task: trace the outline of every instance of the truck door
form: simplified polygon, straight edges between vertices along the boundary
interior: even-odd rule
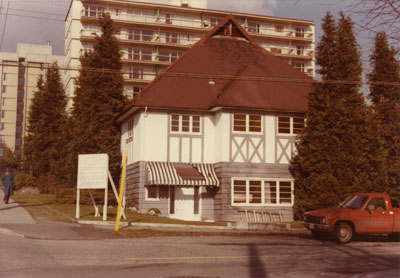
[[[372,198],[365,208],[368,212],[368,216],[365,220],[364,226],[366,231],[369,233],[375,233],[380,234],[391,233],[393,228],[394,215],[389,212],[387,201],[383,198]]]

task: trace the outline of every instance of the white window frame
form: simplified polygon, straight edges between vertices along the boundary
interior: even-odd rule
[[[290,179],[268,178],[250,178],[232,177],[231,180],[231,206],[240,207],[240,206],[263,207],[267,206],[270,207],[292,207],[294,204],[294,180]],[[234,203],[234,181],[246,181],[246,203]],[[254,203],[250,203],[250,181],[261,181],[261,192],[262,198],[260,204]],[[290,204],[280,204],[280,182],[290,182],[291,186],[291,200]],[[276,182],[276,203],[265,203],[265,182]]]
[[[148,201],[158,201],[160,198],[160,185],[149,185],[153,187],[153,186],[156,187],[156,198],[151,198],[149,197],[148,186],[145,186],[145,200]]]
[[[170,132],[176,134],[201,134],[202,132],[202,127],[201,129],[202,123],[202,117],[199,115],[178,114],[171,114],[170,117]],[[178,131],[173,131],[172,128],[172,120],[173,116],[179,116],[179,122]],[[189,131],[183,131],[183,116],[188,116],[189,118]],[[193,129],[193,118],[195,117],[199,117],[199,130],[198,132],[194,132]]]
[[[127,143],[133,140],[134,126],[134,119],[131,119],[127,121],[127,132],[126,130],[127,136],[127,140],[126,138]]]
[[[305,125],[305,118],[303,117],[297,116],[299,117],[287,116],[278,116],[277,119],[277,125],[276,123],[277,133],[278,135],[291,136],[296,136],[297,134],[298,133],[294,133],[294,118],[300,118],[304,119],[304,127]],[[289,126],[290,132],[288,133],[280,133],[279,130],[279,118],[289,118],[290,120]]]
[[[264,127],[263,126],[263,121],[264,123],[263,117],[264,119],[263,115],[257,114],[247,114],[236,113],[232,114],[232,133],[249,134],[263,134]],[[236,131],[235,128],[235,124],[234,119],[235,121],[235,115],[245,115],[246,117],[246,131]],[[261,122],[261,130],[259,131],[250,131],[250,116],[260,116]]]

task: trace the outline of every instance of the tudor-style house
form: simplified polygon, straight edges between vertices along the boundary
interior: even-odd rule
[[[304,127],[304,117],[307,106],[307,96],[311,87],[311,78],[259,46],[231,15],[227,17],[162,73],[137,96],[118,120],[122,130],[121,147],[123,151],[128,150],[126,192],[127,206],[134,206],[143,213],[152,208],[158,208],[163,216],[186,220],[219,221],[236,221],[240,219],[239,210],[249,209],[281,212],[285,221],[292,220],[293,193],[294,183],[288,169],[289,161],[294,148],[295,135]]]

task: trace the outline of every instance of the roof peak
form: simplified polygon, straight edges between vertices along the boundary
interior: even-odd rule
[[[252,40],[245,30],[243,28],[238,22],[232,14],[231,14],[227,16],[217,25],[201,39],[200,43],[202,43],[213,37],[221,37],[225,38],[230,37],[241,38],[245,40],[250,42]]]

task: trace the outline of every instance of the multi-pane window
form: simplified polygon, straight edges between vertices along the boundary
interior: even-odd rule
[[[6,80],[7,78],[7,73],[3,73],[3,80]]]
[[[259,33],[260,31],[260,24],[258,23],[248,23],[248,32],[250,32]]]
[[[302,117],[278,117],[278,133],[283,134],[298,134],[305,126],[305,119]]]
[[[1,118],[4,118],[5,116],[5,111],[3,110],[1,110],[0,113]]]
[[[296,27],[295,30],[295,36],[298,37],[304,37],[305,29],[301,27]]]
[[[132,119],[128,121],[127,125],[128,125],[127,129],[128,137],[129,138],[133,137],[133,131],[134,123],[133,119]]]
[[[200,133],[200,116],[194,115],[179,115],[173,114],[175,115],[171,115],[171,129],[170,127],[171,132],[193,133]]]
[[[296,48],[296,55],[303,56],[304,54],[304,49],[305,49],[304,45],[297,45]]]
[[[4,123],[0,123],[0,130],[4,130]]]
[[[100,17],[101,13],[103,12],[103,8],[101,7],[94,6],[88,5],[84,5],[84,16],[95,17]]]
[[[128,75],[129,79],[138,79],[143,80],[144,78],[144,69],[142,68],[133,67],[129,67],[128,70]]]
[[[165,33],[165,42],[168,43],[174,43],[174,44],[178,43],[178,34],[176,33]]]
[[[284,26],[282,25],[275,25],[275,32],[283,32],[284,30]]]
[[[153,35],[154,35],[153,31],[132,29],[128,29],[127,32],[129,41],[130,40],[143,41],[147,41],[149,42],[153,40]]]
[[[292,61],[292,66],[302,71],[303,72],[305,72],[306,64],[304,62],[296,61]]]
[[[159,49],[159,58],[158,56],[159,61],[166,62],[173,62],[177,60],[181,54],[179,51],[177,51],[161,49],[160,51]]]
[[[250,132],[261,133],[262,131],[262,119],[261,115],[254,115],[238,114],[234,114],[233,117],[233,131],[238,132]]]
[[[6,86],[3,85],[2,88],[2,93],[6,93]]]
[[[252,206],[261,205],[293,205],[293,182],[291,181],[270,180],[266,179],[234,179],[232,185],[232,205],[248,205]]]
[[[152,59],[152,50],[150,49],[131,48],[130,48],[128,48],[128,59],[134,60],[138,60],[151,61]]]
[[[222,19],[214,18],[210,18],[209,20],[210,24],[210,28],[211,26],[212,28],[218,25],[221,20]]]

